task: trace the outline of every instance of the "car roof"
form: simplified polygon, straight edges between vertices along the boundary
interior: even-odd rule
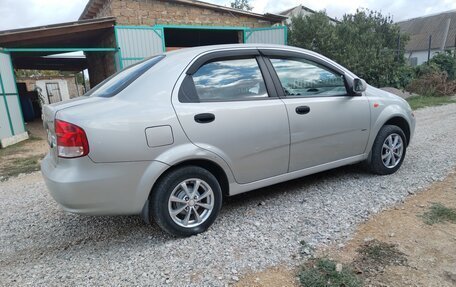
[[[319,58],[323,60],[331,63],[336,66],[337,66],[354,77],[357,77],[354,73],[332,60],[322,55],[312,51],[292,46],[285,45],[269,44],[224,44],[220,45],[200,46],[180,49],[164,53],[163,54],[167,56],[168,60],[186,61],[186,60],[195,58],[196,57],[207,52],[213,52],[227,50],[252,49],[274,49],[286,51],[294,51],[298,52]]]

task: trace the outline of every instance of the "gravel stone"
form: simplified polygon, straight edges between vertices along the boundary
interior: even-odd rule
[[[358,224],[366,220],[369,216],[401,202],[407,197],[432,183],[443,179],[455,168],[456,162],[456,104],[416,110],[417,128],[402,168],[395,174],[388,176],[375,176],[358,166],[344,167],[226,199],[220,215],[212,227],[206,233],[186,238],[172,238],[161,231],[156,225],[146,226],[138,216],[92,217],[64,213],[50,196],[39,173],[19,176],[0,183],[0,286],[72,286],[77,285],[94,286],[162,286],[226,286],[249,271],[261,270],[279,264],[295,265],[301,263],[301,241],[313,248],[332,243],[343,244],[349,239]]]

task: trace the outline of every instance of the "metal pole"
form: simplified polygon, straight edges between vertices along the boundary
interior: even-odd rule
[[[77,96],[78,98],[80,96],[79,92],[79,88],[77,79],[77,75],[79,73],[76,73],[75,75],[74,73],[74,78],[76,86]]]
[[[431,34],[429,37],[428,53],[428,58],[427,60],[429,63],[431,51],[432,35]]]
[[[401,37],[399,33],[397,41],[397,60],[399,63],[400,55],[400,51],[401,51],[400,47],[401,43],[401,39],[400,39]]]

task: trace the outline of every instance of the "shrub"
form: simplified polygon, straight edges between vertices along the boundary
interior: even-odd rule
[[[427,63],[419,65],[414,68],[415,76],[415,78],[417,78],[430,74],[442,72],[438,65],[435,65],[437,64],[430,62],[432,63]]]
[[[442,52],[434,56],[429,62],[437,67],[442,71],[446,72],[449,80],[455,80],[456,78],[456,58],[451,54],[452,53],[448,51],[446,52]]]
[[[416,93],[423,96],[450,96],[456,93],[456,81],[452,81],[448,80],[447,72],[432,71],[421,75],[420,77],[414,80],[407,86],[407,90],[411,92]]]

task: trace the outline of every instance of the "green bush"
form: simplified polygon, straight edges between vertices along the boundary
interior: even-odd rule
[[[434,56],[431,60],[424,64],[415,67],[415,79],[412,80],[407,87],[407,90],[426,97],[433,96],[450,96],[456,93],[456,60],[451,53],[443,52]]]
[[[441,71],[443,71],[447,73],[449,81],[450,80],[455,80],[456,78],[456,59],[452,54],[451,52],[447,51],[448,52],[443,52],[439,53],[432,58],[429,62],[432,66],[436,67]]]
[[[441,70],[438,65],[435,65],[437,64],[430,62],[432,63],[427,63],[420,65],[416,66],[414,69],[415,77],[413,78],[418,78],[431,74],[440,73],[441,71]]]

